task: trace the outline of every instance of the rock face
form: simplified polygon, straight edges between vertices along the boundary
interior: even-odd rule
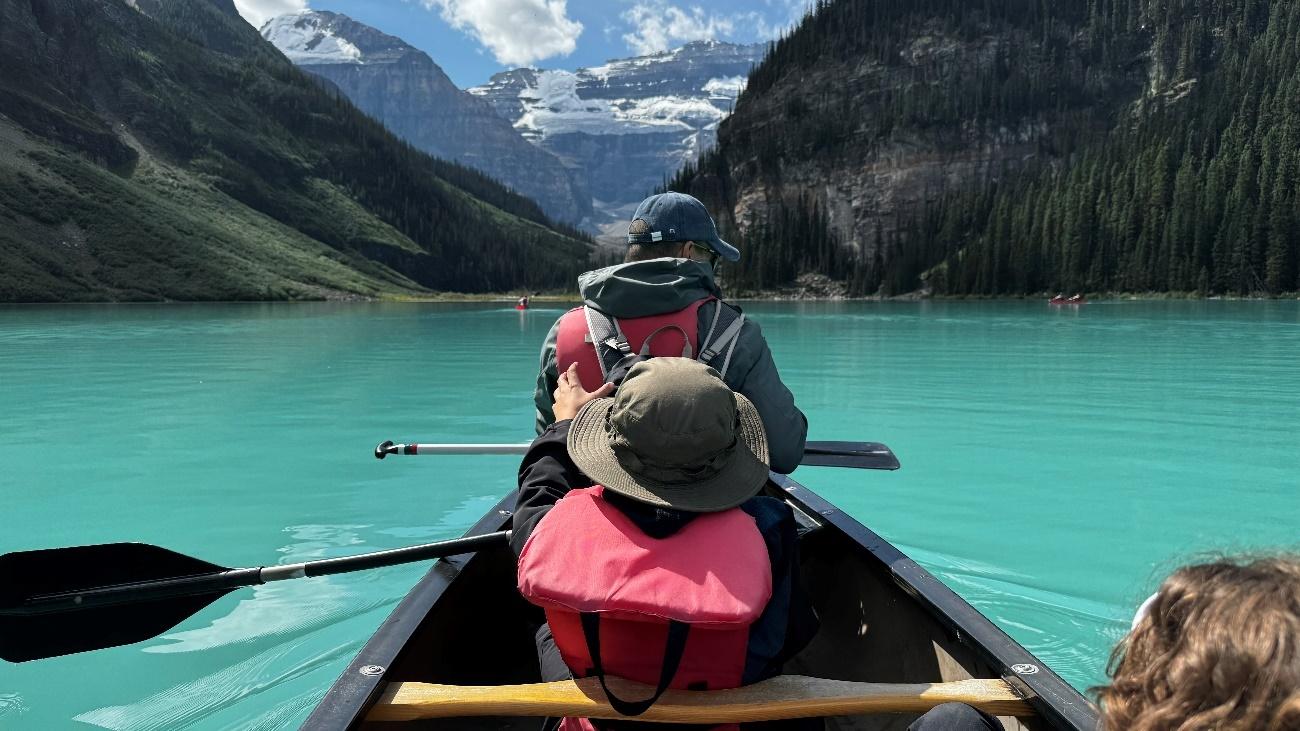
[[[730,111],[751,68],[763,58],[765,44],[743,45],[701,40],[670,51],[646,56],[610,61],[601,66],[570,71],[518,69],[497,74],[486,84],[468,91],[486,101],[528,139],[558,157],[584,177],[587,187],[596,194],[595,208],[609,220],[624,221],[629,208],[715,143],[719,123]]]
[[[722,222],[742,245],[772,254],[772,261],[742,263],[740,274],[751,275],[751,287],[773,287],[806,270],[854,280],[859,294],[871,294],[911,251],[912,231],[932,224],[926,217],[953,192],[1014,181],[1025,172],[1060,163],[1085,141],[1103,138],[1119,110],[1136,100],[1146,79],[1141,38],[1112,38],[1106,48],[1088,32],[1086,12],[1069,6],[1042,17],[1009,8],[990,13],[976,5],[923,0],[872,5],[843,1],[822,5],[753,72],[733,114],[721,124],[717,146],[698,168],[679,176],[672,187],[697,195],[721,215]],[[808,210],[825,217],[823,226],[854,263],[850,268],[843,259],[804,254],[800,239],[777,240],[772,232],[791,233],[790,217]],[[906,261],[900,266],[923,269],[922,261]]]
[[[332,83],[360,109],[385,124],[390,130],[423,151],[472,167],[502,182],[537,202],[552,219],[578,224],[591,216],[591,196],[586,188],[584,176],[570,171],[554,155],[528,142],[486,102],[457,88],[427,54],[398,39],[335,12],[310,11],[273,18],[260,32],[299,67]]]

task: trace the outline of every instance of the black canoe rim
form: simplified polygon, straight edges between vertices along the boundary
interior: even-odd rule
[[[897,585],[910,595],[963,644],[971,649],[1003,678],[1024,692],[1037,713],[1057,727],[1079,731],[1095,731],[1098,727],[1098,708],[1042,662],[934,576],[886,540],[823,498],[788,476],[772,473],[771,478],[805,513],[840,530],[868,553],[872,559],[885,566]]]
[[[333,684],[300,728],[313,731],[343,731],[360,722],[387,681],[387,672],[403,649],[417,631],[426,616],[476,553],[439,559],[430,570],[412,589],[374,633],[343,673]],[[498,502],[493,508],[465,533],[466,537],[499,531],[507,528],[516,497],[513,491]]]
[[[1077,731],[1095,731],[1099,724],[1097,707],[957,594],[882,537],[790,477],[773,473],[771,479],[797,507],[820,522],[836,527],[866,552],[865,558],[882,564],[898,585],[911,596],[960,641],[1009,682],[1023,690],[1036,712],[1057,727]],[[361,721],[384,686],[388,670],[417,631],[422,621],[475,554],[440,559],[406,596],[371,637],[300,727],[304,731],[344,731]],[[464,535],[471,536],[506,529],[515,500],[513,491],[501,500]]]

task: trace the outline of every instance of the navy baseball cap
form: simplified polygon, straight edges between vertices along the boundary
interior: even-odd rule
[[[720,238],[713,220],[702,203],[692,196],[674,192],[668,192],[649,197],[639,205],[632,218],[632,226],[628,235],[628,244],[648,244],[681,241],[692,241],[707,245],[725,260],[734,262],[740,259],[740,251]]]

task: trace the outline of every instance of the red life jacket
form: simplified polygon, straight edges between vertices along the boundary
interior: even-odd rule
[[[759,618],[772,595],[771,567],[765,543],[752,516],[739,509],[699,515],[678,532],[661,540],[648,537],[621,511],[603,499],[603,486],[572,490],[551,509],[533,531],[521,553],[518,565],[518,589],[527,600],[543,608],[560,653],[575,677],[615,675],[658,687],[654,697],[631,702],[606,692],[615,708],[626,715],[643,713],[665,689],[721,689],[739,687],[744,670],[750,626]],[[565,731],[593,728],[585,719],[565,719]]]
[[[700,353],[698,311],[705,302],[715,301],[715,297],[705,297],[676,312],[636,318],[617,319],[616,323],[630,350],[625,354],[638,353],[658,357],[691,357]],[[577,363],[579,379],[585,390],[594,391],[605,382],[604,370],[591,337],[593,329],[589,321],[586,307],[577,307],[562,315],[557,333],[556,348],[557,373],[564,373],[572,363]]]

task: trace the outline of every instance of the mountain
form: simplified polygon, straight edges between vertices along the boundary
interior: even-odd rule
[[[833,0],[823,2],[757,66],[712,151],[682,171],[668,186],[700,195],[722,215],[724,228],[742,244],[746,259],[730,272],[734,283],[755,288],[778,287],[809,271],[844,281],[850,292],[894,294],[923,290],[954,294],[1020,294],[1062,291],[1170,291],[1209,294],[1276,294],[1300,289],[1297,184],[1300,162],[1300,52],[1293,41],[1300,22],[1300,4],[1221,0],[1108,0],[1086,3],[1043,3],[1027,0],[972,3],[956,0]]]
[[[419,153],[294,66],[242,19],[228,0],[0,0],[0,221],[0,301],[266,299],[412,295],[436,290],[481,291],[570,286],[588,256],[588,243],[554,227],[536,205],[467,168]]]
[[[456,87],[428,55],[399,39],[334,12],[306,11],[274,18],[265,24],[260,33],[302,69],[329,81],[363,111],[382,122],[392,132],[430,155],[456,161],[487,174],[537,202],[550,217],[575,224],[591,216],[591,195],[580,176],[572,175],[555,156],[524,141],[509,123],[498,116],[488,104]]]
[[[597,193],[596,208],[608,219],[625,223],[629,209],[680,168],[714,143],[718,123],[726,116],[753,66],[762,58],[765,46],[698,41],[664,53],[607,62],[601,66],[573,71],[520,69],[495,74],[487,84],[467,90],[485,100],[528,139],[582,172],[588,189]]]

